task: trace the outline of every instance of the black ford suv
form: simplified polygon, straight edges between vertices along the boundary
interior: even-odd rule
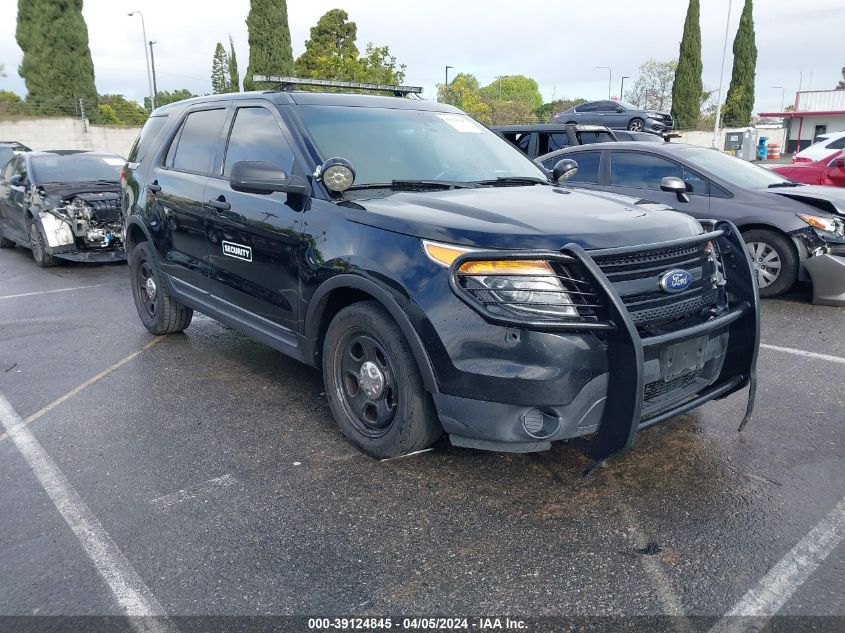
[[[514,147],[452,106],[404,97],[412,88],[364,86],[389,90],[400,96],[296,91],[298,79],[274,78],[281,86],[271,91],[201,97],[157,108],[143,130],[123,171],[125,230],[134,300],[144,326],[155,335],[185,330],[196,309],[323,371],[330,408],[347,438],[379,458],[424,449],[446,431],[455,445],[506,451],[546,450],[552,441],[589,435],[591,454],[600,458],[630,446],[639,430],[746,387],[753,397],[759,324],[755,282],[741,237],[729,222],[702,223],[665,207],[620,196],[569,189],[560,184],[573,165],[557,165],[552,180]]]

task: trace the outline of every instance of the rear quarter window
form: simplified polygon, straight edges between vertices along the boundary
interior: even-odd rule
[[[128,157],[128,162],[140,162],[144,157],[163,128],[168,119],[167,115],[150,117],[144,125],[131,150]]]

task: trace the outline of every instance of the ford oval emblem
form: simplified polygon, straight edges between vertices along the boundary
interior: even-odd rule
[[[660,278],[659,283],[661,288],[668,293],[677,293],[688,289],[692,283],[693,279],[692,275],[687,271],[679,269],[675,269],[664,273]]]

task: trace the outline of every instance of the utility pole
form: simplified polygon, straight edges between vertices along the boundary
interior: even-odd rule
[[[732,4],[732,0],[728,0],[728,9],[726,23],[722,62],[721,68],[720,79],[717,94],[717,108],[714,127],[714,133],[712,141],[712,147],[717,148],[718,141],[720,133],[720,122],[722,105],[722,101],[721,97],[722,93],[724,74],[726,58],[728,41],[730,21]]]
[[[595,69],[607,69],[609,74],[608,79],[608,100],[610,100],[612,91],[611,87],[612,79],[612,71],[610,67],[606,66],[596,66]]]
[[[624,100],[624,85],[625,79],[631,78],[628,76],[622,76],[621,81],[619,97],[620,101]]]
[[[154,54],[153,45],[157,43],[156,41],[149,41],[149,49],[151,64],[152,77],[153,95],[157,95],[156,71],[155,70]],[[154,103],[152,108],[155,109]]]
[[[449,70],[454,67],[447,65],[445,67],[445,79],[444,92],[446,103],[451,103],[451,97],[449,85]]]
[[[152,80],[150,70],[150,61],[147,46],[147,38],[145,28],[145,23],[143,13],[140,11],[134,11],[127,14],[129,16],[139,15],[141,17],[142,27],[142,32],[144,44],[145,55],[147,70],[148,87],[150,92],[150,97],[151,111],[155,109],[156,106],[155,101],[155,95],[153,91]]]

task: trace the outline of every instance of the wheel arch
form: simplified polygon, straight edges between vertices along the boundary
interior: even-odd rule
[[[149,236],[146,231],[141,222],[135,219],[130,218],[126,228],[124,243],[127,256],[131,253],[135,246],[140,243],[146,241],[151,241]]]
[[[352,274],[339,274],[322,284],[309,301],[304,322],[304,356],[310,362],[319,367],[321,363],[323,341],[330,322],[339,311],[348,306],[363,301],[374,300],[386,309],[402,331],[410,347],[416,362],[426,390],[432,393],[439,392],[433,366],[420,337],[404,310],[390,292],[373,280]]]
[[[773,225],[761,223],[750,222],[736,226],[742,235],[751,230],[764,230],[776,234],[785,239],[791,245],[799,263],[808,257],[808,253],[805,246],[793,236]]]

